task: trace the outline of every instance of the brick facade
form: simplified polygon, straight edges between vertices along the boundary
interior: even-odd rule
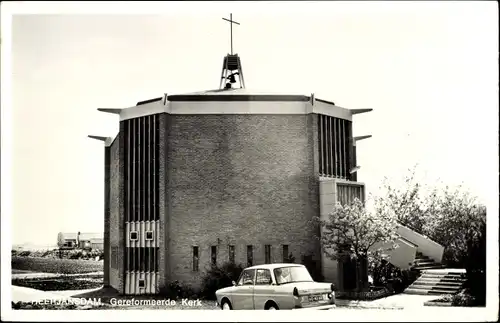
[[[303,255],[310,255],[319,260],[319,243],[313,239],[314,232],[308,224],[312,217],[319,214],[318,205],[318,179],[314,169],[313,130],[308,125],[312,124],[313,115],[171,115],[165,131],[169,132],[167,150],[167,197],[169,242],[170,278],[196,285],[205,268],[211,266],[210,246],[218,245],[217,262],[222,263],[228,260],[228,245],[235,245],[235,262],[245,264],[247,260],[246,245],[254,245],[254,264],[264,263],[264,245],[271,244],[272,262],[282,262],[281,244],[289,244],[289,250],[298,260]],[[200,258],[200,272],[192,272],[192,246],[199,246]]]
[[[217,263],[221,264],[229,260],[229,244],[235,247],[235,262],[247,266],[247,245],[253,245],[253,265],[265,263],[265,245],[271,245],[271,262],[283,262],[283,244],[288,245],[288,250],[299,263],[304,256],[311,256],[314,261],[321,263],[321,247],[315,236],[319,235],[319,228],[314,228],[309,224],[312,217],[320,215],[318,114],[198,114],[186,115],[159,113],[159,159],[160,167],[158,176],[159,186],[159,275],[157,283],[157,291],[170,281],[176,280],[196,286],[200,283],[202,274],[211,265],[211,246],[217,246]],[[105,275],[112,287],[123,293],[125,288],[124,252],[125,248],[124,187],[124,141],[122,121],[120,128],[120,133],[109,148],[109,177],[106,181],[109,199],[106,203],[105,232],[109,232],[105,248],[110,256],[105,268]],[[199,248],[199,271],[193,271],[193,245]]]

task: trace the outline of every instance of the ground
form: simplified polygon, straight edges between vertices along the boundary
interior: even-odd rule
[[[193,301],[191,305],[181,300],[174,302],[151,305],[117,304],[112,300],[143,300],[160,299],[156,296],[119,296],[115,290],[102,287],[102,271],[92,272],[92,269],[98,268],[99,264],[87,263],[81,267],[74,265],[82,265],[81,261],[64,260],[64,273],[52,272],[36,272],[25,270],[25,261],[17,261],[16,264],[22,264],[16,268],[12,269],[12,303],[14,309],[125,309],[129,310],[138,309],[165,309],[182,310],[189,309],[218,310],[215,301]],[[399,294],[372,301],[337,300],[337,306],[346,309],[401,309],[422,307],[427,301],[439,298],[441,296],[430,296]],[[51,261],[44,258],[42,262],[30,258],[29,263],[41,265]],[[101,304],[79,301],[82,299],[101,300]],[[53,271],[57,266],[52,265],[48,267]],[[52,261],[60,265],[60,260],[56,259]]]

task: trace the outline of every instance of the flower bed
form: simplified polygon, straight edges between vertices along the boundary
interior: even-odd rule
[[[382,288],[378,290],[377,290],[357,292],[355,291],[350,291],[336,292],[336,298],[340,299],[363,300],[373,300],[388,296],[389,295],[393,294],[393,292],[387,288]]]

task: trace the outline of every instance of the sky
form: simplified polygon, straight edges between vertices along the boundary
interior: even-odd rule
[[[371,2],[279,3],[213,4],[163,4],[163,9],[144,14],[145,10],[136,10],[136,14],[45,14],[14,15],[12,19],[11,112],[12,243],[55,244],[58,231],[103,231],[104,203],[104,147],[102,142],[88,139],[87,134],[114,136],[118,129],[118,116],[97,112],[97,108],[124,108],[134,106],[137,102],[169,94],[192,92],[218,88],[223,57],[230,51],[229,26],[221,18],[233,13],[233,19],[242,24],[233,28],[234,51],[241,56],[247,89],[310,94],[349,109],[372,108],[372,112],[354,116],[354,136],[369,135],[374,137],[358,142],[359,181],[366,183],[367,192],[376,195],[384,177],[398,184],[408,170],[416,165],[418,180],[433,185],[462,185],[482,201],[497,197],[498,167],[498,15],[496,2],[407,2],[379,3]],[[7,39],[2,32],[2,47]]]

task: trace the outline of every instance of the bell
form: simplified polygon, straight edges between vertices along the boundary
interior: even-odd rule
[[[231,89],[232,85],[231,87],[231,83],[226,83],[225,88],[226,89]]]

